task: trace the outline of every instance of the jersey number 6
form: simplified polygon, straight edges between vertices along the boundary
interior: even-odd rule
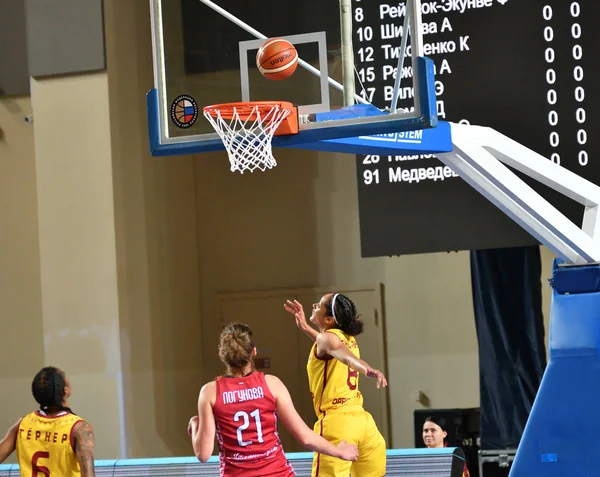
[[[257,435],[257,441],[260,443],[264,443],[262,431],[262,426],[260,418],[260,413],[258,408],[249,414],[244,411],[238,411],[234,416],[234,421],[238,422],[243,419],[243,423],[237,428],[237,437],[238,443],[242,448],[253,443],[252,440],[245,441],[243,438],[242,432],[246,430],[250,425],[250,421],[249,417],[253,418],[255,422],[256,431]]]
[[[32,459],[32,474],[37,477],[40,473],[41,474],[47,477],[50,477],[50,472],[48,468],[44,466],[39,466],[37,463],[39,459],[49,459],[49,452],[39,451],[33,454]]]

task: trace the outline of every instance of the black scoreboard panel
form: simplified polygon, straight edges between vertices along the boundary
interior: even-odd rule
[[[600,35],[597,30],[600,13],[600,0],[422,0],[423,39],[426,54],[435,62],[438,111],[441,120],[491,127],[594,183],[600,182],[600,172],[598,120],[595,113],[600,101],[595,89],[600,82]],[[438,173],[443,165],[437,158],[429,156],[360,156],[356,157],[362,254],[366,257],[531,245],[537,242],[460,178]],[[393,3],[353,0],[353,38],[359,90],[379,108],[390,106],[401,30],[404,20],[405,2]],[[581,225],[584,207],[528,178],[523,179],[577,224]],[[407,58],[398,107],[410,107],[412,80]],[[410,180],[404,180],[389,170],[410,169]]]

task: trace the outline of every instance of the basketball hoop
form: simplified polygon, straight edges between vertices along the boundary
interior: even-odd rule
[[[277,165],[272,153],[272,136],[294,134],[298,133],[298,127],[297,108],[288,102],[278,101],[257,101],[255,102],[244,102],[219,104],[204,107],[204,114],[222,140],[227,151],[232,172],[239,172],[271,169]]]

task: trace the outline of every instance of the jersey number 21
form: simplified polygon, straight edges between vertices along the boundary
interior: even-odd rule
[[[263,443],[262,424],[261,424],[259,408],[249,414],[244,411],[238,411],[234,416],[234,421],[237,422],[244,421],[237,427],[237,436],[238,444],[242,447],[248,446],[255,441],[249,440],[245,440],[242,433],[249,428],[250,424],[250,416],[254,419],[256,429],[257,439],[257,443]]]

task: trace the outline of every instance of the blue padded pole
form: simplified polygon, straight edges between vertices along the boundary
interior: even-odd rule
[[[577,266],[564,266],[558,258],[554,263],[551,283],[553,290],[550,316],[549,361],[527,423],[509,475],[511,477],[552,477],[600,475],[600,266],[596,264]]]

